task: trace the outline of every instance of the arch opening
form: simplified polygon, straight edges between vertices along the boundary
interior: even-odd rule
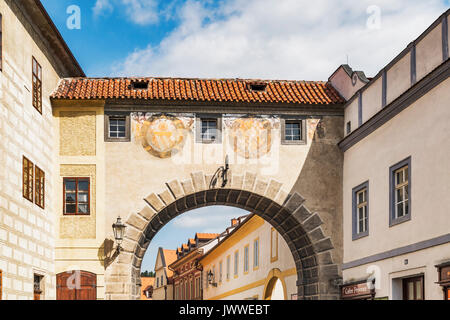
[[[332,253],[333,247],[330,238],[325,236],[321,227],[323,223],[318,213],[311,213],[304,204],[305,200],[297,193],[290,194],[283,203],[278,199],[247,190],[233,188],[203,190],[179,196],[175,192],[171,192],[174,199],[169,203],[162,201],[163,197],[159,197],[153,194],[146,199],[147,204],[141,212],[132,214],[126,219],[127,228],[123,245],[124,250],[105,272],[106,292],[107,299],[138,299],[140,295],[139,284],[141,264],[146,251],[152,239],[171,220],[188,211],[208,206],[220,205],[240,208],[257,215],[273,226],[284,239],[292,254],[297,272],[297,299],[334,299],[338,297],[338,289],[331,280],[339,278],[339,273],[337,265],[333,263]],[[127,285],[119,286],[113,286],[118,281],[125,281]]]

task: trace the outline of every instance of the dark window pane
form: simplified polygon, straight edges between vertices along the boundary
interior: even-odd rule
[[[66,204],[66,213],[76,213],[76,205],[74,204]]]
[[[65,180],[65,190],[68,191],[75,191],[76,189],[76,184],[75,180]]]
[[[78,183],[78,190],[81,191],[88,191],[89,189],[89,180],[82,179],[84,180],[79,180]]]
[[[66,193],[66,202],[69,203],[75,203],[76,199],[76,197],[75,193]]]

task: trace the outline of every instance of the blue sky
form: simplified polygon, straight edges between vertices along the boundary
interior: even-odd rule
[[[326,80],[339,65],[348,61],[354,69],[365,71],[368,76],[373,76],[445,11],[450,5],[450,0],[342,0],[338,1],[322,0],[210,0],[41,0],[88,76],[139,76],[268,78],[310,80]],[[66,10],[69,5],[78,5],[81,10],[81,30],[69,30],[66,26],[67,15]]]
[[[127,76],[146,76],[240,78],[313,80],[326,80],[339,65],[348,62],[356,70],[363,70],[369,77],[375,75],[420,34],[450,6],[450,0],[314,0],[127,0],[41,0],[87,75],[92,77]],[[224,207],[209,207],[185,214],[172,222],[157,234],[148,251],[142,269],[153,270],[157,247],[162,246],[174,249],[197,232],[222,232],[228,225],[232,218],[246,213],[235,209]],[[66,11],[70,5],[78,5],[81,11],[81,29],[68,30],[66,22],[69,16]]]

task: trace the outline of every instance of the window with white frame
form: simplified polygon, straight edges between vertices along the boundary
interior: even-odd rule
[[[369,231],[369,180],[352,189],[353,196],[352,197],[352,239],[355,240],[367,236]]]
[[[389,221],[391,226],[407,221],[411,219],[411,156],[390,168],[390,214]]]
[[[259,239],[255,239],[254,242],[254,254],[253,263],[254,261],[253,267],[255,268],[259,267]]]
[[[244,247],[244,273],[247,273],[249,270],[249,247],[248,245]]]

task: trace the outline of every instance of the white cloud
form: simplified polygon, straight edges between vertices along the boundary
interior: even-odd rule
[[[112,12],[113,8],[112,3],[111,4],[110,0],[97,0],[93,9],[94,15],[97,15],[95,16],[102,14],[106,12]]]
[[[101,14],[110,13],[118,6],[122,9],[123,8],[126,15],[129,20],[134,23],[140,25],[144,25],[155,24],[159,22],[158,4],[157,0],[97,0],[95,5],[93,9],[94,15],[97,16]]]
[[[208,206],[210,207],[201,208],[191,212],[189,215],[182,215],[173,220],[173,225],[178,228],[186,229],[195,228],[198,232],[221,233],[230,225],[232,219],[241,216],[249,214],[249,212],[237,208],[220,206]],[[229,223],[224,225],[224,221],[229,221]]]
[[[137,49],[112,69],[112,75],[133,76],[212,77],[270,78],[287,79],[326,80],[333,71],[349,57],[349,63],[354,69],[363,70],[369,76],[373,76],[433,22],[446,8],[442,0],[419,1],[403,0],[381,0],[361,1],[347,0],[337,1],[317,0],[313,2],[304,0],[231,0],[219,3],[217,7],[209,6],[200,1],[188,0],[178,11],[179,26],[166,37],[156,46],[149,45],[145,48]],[[379,29],[367,29],[368,14],[366,9],[375,4],[381,9],[381,23]]]

